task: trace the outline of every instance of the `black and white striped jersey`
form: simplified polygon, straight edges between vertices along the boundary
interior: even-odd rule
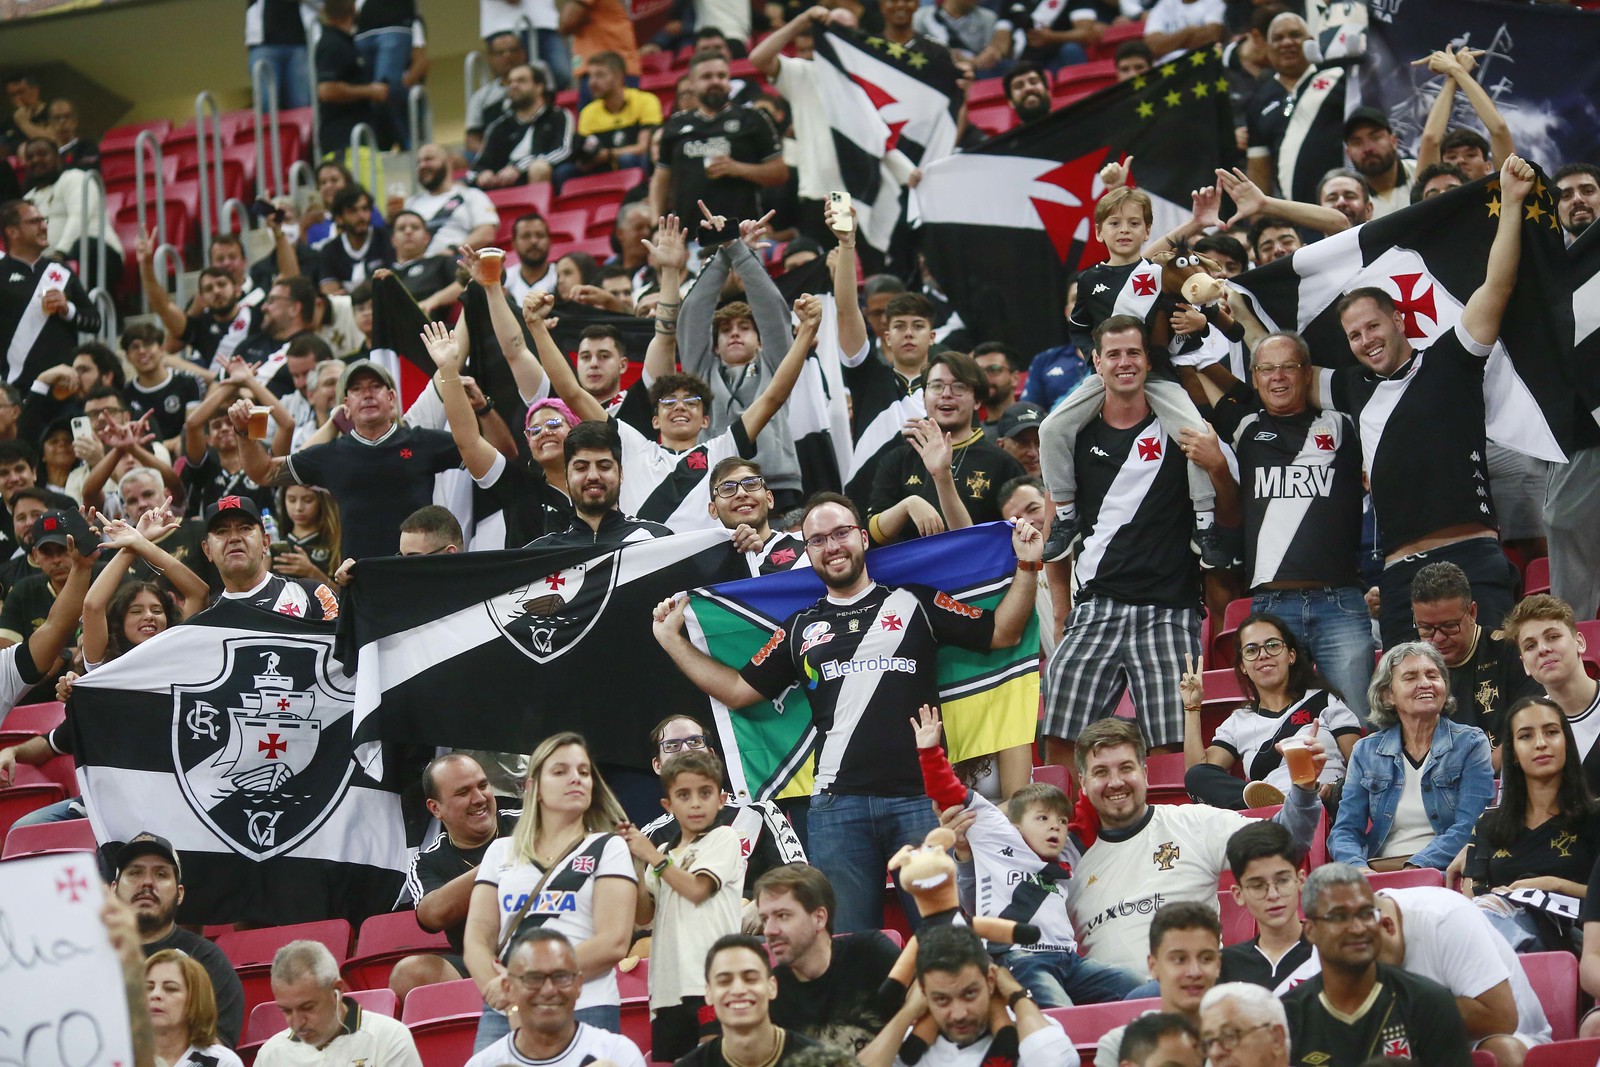
[[[846,603],[826,597],[788,617],[741,671],[742,678],[767,699],[775,699],[792,686],[804,685],[818,735],[815,789],[819,793],[895,796],[923,796],[923,778],[913,736],[905,724],[921,704],[939,705],[937,658],[940,645],[949,644],[977,651],[989,650],[994,626],[993,615],[926,586],[890,586],[874,583]]]
[[[1199,563],[1190,546],[1193,518],[1185,459],[1177,442],[1169,437],[1153,413],[1135,428],[1115,429],[1098,416],[1076,439],[1075,454],[1078,484],[1079,531],[1084,540],[1074,562],[1074,579],[1081,595],[1100,596],[1128,604],[1155,604],[1178,608],[1196,608],[1200,599]]]
[[[1349,413],[1356,421],[1377,521],[1380,546],[1385,555],[1443,528],[1474,523],[1497,529],[1497,520],[1488,482],[1486,454],[1484,367],[1492,346],[1478,344],[1459,324],[1424,349],[1418,349],[1391,377],[1383,378],[1360,366],[1322,372],[1322,396],[1331,398],[1335,409]]]
[[[1359,442],[1352,420],[1341,412],[1310,409],[1281,418],[1260,410],[1244,417],[1233,438],[1239,464],[1245,514],[1247,572],[1252,589],[1277,581],[1316,581],[1330,587],[1357,585],[1363,496]]]
[[[682,452],[675,452],[638,431],[629,419],[620,414],[611,417],[622,439],[622,481],[620,489],[620,509],[641,519],[665,524],[675,533],[718,528],[720,523],[708,510],[710,499],[709,475],[721,460],[735,456],[754,458],[756,448],[746,435],[742,420],[735,419],[727,430]],[[636,389],[623,402],[623,408],[649,404],[644,390]]]

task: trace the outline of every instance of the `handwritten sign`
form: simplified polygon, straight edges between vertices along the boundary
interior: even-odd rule
[[[13,1067],[131,1067],[133,1056],[122,971],[99,915],[102,904],[102,885],[92,857],[88,853],[13,859],[0,865],[0,1006],[0,1063]]]

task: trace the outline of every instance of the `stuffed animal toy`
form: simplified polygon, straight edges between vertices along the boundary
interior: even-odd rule
[[[945,827],[931,829],[921,846],[905,845],[889,860],[888,869],[899,873],[901,887],[913,897],[923,925],[944,925],[962,922],[986,940],[1024,945],[1037,943],[1041,934],[1036,926],[996,917],[967,917],[959,906],[956,863],[949,850],[955,845],[955,834]],[[880,1000],[892,1011],[898,1006],[915,975],[917,937],[911,936],[880,990]],[[901,1046],[900,1059],[907,1064],[915,1064],[938,1034],[937,1025],[930,1014],[923,1014]],[[996,997],[992,1005],[991,1032],[999,1036],[1003,1028],[1013,1026],[1004,1004]]]

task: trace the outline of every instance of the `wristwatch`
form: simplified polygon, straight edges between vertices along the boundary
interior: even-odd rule
[[[1030,989],[1023,987],[1013,992],[1007,999],[1007,1006],[1014,1011],[1018,1002],[1025,999],[1031,1001],[1035,999]]]

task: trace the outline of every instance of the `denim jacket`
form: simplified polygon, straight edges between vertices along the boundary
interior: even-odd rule
[[[1436,837],[1408,861],[1414,866],[1444,869],[1467,841],[1481,813],[1493,798],[1494,786],[1489,743],[1483,730],[1440,717],[1422,773],[1421,789],[1424,807]],[[1352,753],[1336,820],[1327,842],[1333,860],[1362,867],[1380,853],[1391,828],[1403,793],[1406,766],[1400,725],[1395,725],[1358,741]]]

